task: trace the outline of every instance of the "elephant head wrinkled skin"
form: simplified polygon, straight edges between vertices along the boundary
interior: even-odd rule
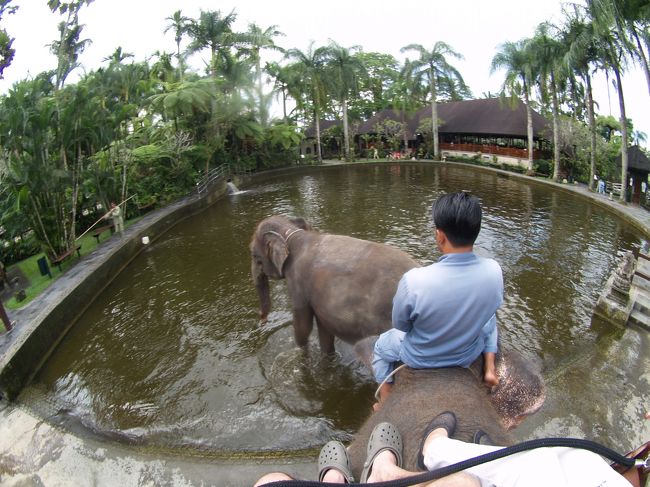
[[[416,471],[416,459],[423,433],[430,421],[441,412],[452,411],[457,415],[457,427],[453,437],[463,441],[471,442],[474,434],[479,429],[485,431],[496,445],[510,445],[514,440],[508,431],[518,425],[525,417],[538,411],[545,401],[545,387],[539,372],[516,352],[506,350],[497,355],[497,371],[500,378],[499,386],[491,393],[482,381],[483,357],[479,357],[469,368],[456,367],[432,369],[402,369],[396,375],[395,386],[379,411],[373,413],[356,434],[348,449],[354,474],[359,476],[366,456],[366,446],[371,432],[378,423],[386,421],[396,424],[404,443],[404,466],[407,470]],[[367,364],[375,338],[369,338],[355,344],[355,350],[363,362]]]
[[[379,334],[391,328],[391,314],[392,302],[399,280],[405,272],[420,265],[406,253],[389,246],[350,237],[317,232],[302,218],[291,219],[281,216],[271,216],[258,223],[250,244],[252,262],[251,272],[260,300],[260,319],[265,322],[271,307],[269,279],[285,279],[292,304],[295,340],[299,346],[304,347],[312,330],[314,317],[317,325],[320,348],[323,353],[334,352],[334,337],[352,344],[366,337]]]

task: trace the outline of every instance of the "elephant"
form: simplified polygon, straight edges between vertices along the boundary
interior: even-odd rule
[[[377,335],[391,328],[392,300],[401,276],[411,268],[418,267],[419,263],[401,250],[382,244],[345,236],[317,232],[302,218],[291,218],[275,215],[263,220],[257,225],[250,244],[252,277],[260,299],[260,320],[265,323],[271,306],[269,279],[286,279],[289,295],[292,303],[294,334],[297,345],[305,348],[316,318],[320,348],[323,354],[334,353],[334,337],[351,344],[370,336]]]
[[[479,357],[469,368],[455,367],[432,369],[401,369],[396,375],[395,386],[379,411],[373,412],[355,435],[348,449],[353,471],[357,479],[363,467],[368,439],[373,429],[378,423],[386,421],[396,425],[403,439],[403,466],[408,470],[417,471],[416,460],[423,432],[431,420],[440,413],[449,410],[456,414],[458,422],[454,438],[470,442],[475,432],[480,429],[486,432],[496,445],[509,445],[514,442],[509,430],[517,426],[525,417],[538,411],[545,401],[545,389],[543,381],[538,371],[514,351],[504,350],[497,355],[497,371],[501,381],[493,392],[482,383],[483,357]],[[376,337],[370,337],[357,343],[354,347],[361,360],[368,366]]]

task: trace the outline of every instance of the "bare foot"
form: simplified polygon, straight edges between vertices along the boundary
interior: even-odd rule
[[[491,388],[494,387],[498,386],[499,382],[499,379],[495,371],[491,370],[487,370],[484,375],[484,380],[485,384]]]
[[[650,419],[650,411],[648,412],[646,412],[645,417],[645,419]]]

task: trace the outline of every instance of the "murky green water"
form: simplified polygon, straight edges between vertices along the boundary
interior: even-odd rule
[[[485,224],[477,242],[477,253],[496,258],[503,267],[506,284],[505,302],[499,314],[502,345],[515,349],[540,366],[548,382],[549,396],[544,409],[518,429],[520,437],[565,434],[593,438],[619,448],[628,448],[650,432],[637,418],[650,406],[650,363],[647,333],[630,330],[622,332],[591,323],[592,308],[618,254],[640,241],[639,233],[603,210],[564,193],[466,168],[416,164],[324,168],[275,178],[223,200],[200,215],[179,224],[163,238],[153,243],[111,283],[80,319],[42,369],[32,387],[46,390],[49,397],[87,425],[168,446],[184,445],[231,450],[299,449],[319,445],[334,437],[348,439],[369,413],[374,387],[368,374],[356,363],[346,346],[334,362],[322,361],[315,352],[305,364],[293,343],[289,302],[283,281],[272,286],[273,310],[265,328],[257,326],[258,300],[249,275],[248,243],[256,222],[272,214],[301,215],[322,231],[349,235],[395,245],[427,264],[437,258],[429,217],[430,202],[443,192],[467,189],[482,198]]]

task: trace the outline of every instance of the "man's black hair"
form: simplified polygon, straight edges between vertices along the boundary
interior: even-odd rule
[[[437,228],[444,232],[447,238],[454,247],[473,245],[480,231],[481,226],[482,212],[480,203],[478,199],[467,192],[463,191],[459,192],[446,194],[438,198],[432,205],[432,214],[434,223]]]

